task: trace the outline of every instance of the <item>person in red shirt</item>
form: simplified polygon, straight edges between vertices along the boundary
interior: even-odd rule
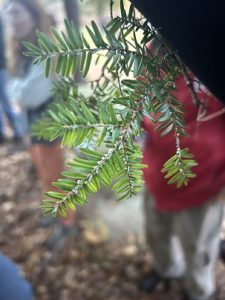
[[[198,119],[198,107],[193,104],[192,97],[183,76],[175,80],[176,90],[173,95],[184,105],[186,128],[189,137],[181,137],[181,149],[188,148],[198,164],[193,170],[197,177],[190,180],[187,186],[179,188],[174,185],[169,185],[161,171],[165,162],[176,153],[174,133],[161,137],[159,132],[154,130],[154,126],[148,118],[144,118],[143,127],[147,133],[143,149],[143,163],[149,166],[144,171],[144,176],[146,187],[145,199],[146,229],[147,240],[151,248],[154,259],[154,269],[146,279],[140,285],[145,291],[152,292],[159,282],[175,278],[183,278],[184,288],[184,299],[195,300],[209,300],[215,292],[214,269],[218,255],[220,230],[223,217],[223,204],[221,200],[225,194],[225,141],[224,137],[225,123],[225,107],[202,86],[194,84],[196,94],[205,107],[205,115],[202,119]]]

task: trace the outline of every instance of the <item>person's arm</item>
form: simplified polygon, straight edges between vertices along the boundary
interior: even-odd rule
[[[22,79],[18,78],[12,80],[9,86],[9,91],[10,97],[13,101],[17,102],[20,106],[26,109],[35,109],[44,103],[51,97],[52,79],[51,77],[46,78],[44,74],[44,66],[45,65],[41,64],[37,66],[36,65],[32,65],[29,70],[27,75]]]

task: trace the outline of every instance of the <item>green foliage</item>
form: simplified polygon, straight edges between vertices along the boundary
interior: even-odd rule
[[[138,191],[142,185],[142,170],[144,166],[141,163],[142,154],[140,148],[135,142],[135,138],[141,135],[141,122],[144,115],[150,117],[163,136],[173,131],[177,148],[176,154],[164,165],[163,172],[167,173],[165,177],[169,178],[169,183],[176,183],[178,187],[188,183],[189,179],[193,177],[192,168],[196,164],[187,149],[180,149],[180,136],[186,136],[182,105],[176,99],[173,94],[175,78],[182,74],[183,69],[175,55],[163,43],[158,54],[153,56],[146,46],[156,35],[155,29],[151,27],[147,21],[135,16],[135,11],[132,4],[126,12],[122,0],[120,0],[120,15],[112,19],[106,27],[100,28],[93,20],[90,26],[86,26],[86,31],[82,33],[70,22],[65,21],[66,31],[59,33],[53,28],[51,29],[54,41],[42,33],[37,31],[37,45],[25,43],[27,50],[26,55],[34,57],[34,64],[46,61],[46,77],[52,71],[59,75],[61,79],[55,83],[54,93],[59,100],[51,109],[44,119],[35,128],[35,132],[38,136],[54,140],[61,137],[63,146],[79,148],[82,154],[82,158],[75,158],[69,165],[71,170],[63,173],[63,178],[53,184],[59,188],[60,192],[48,192],[43,207],[46,214],[66,214],[67,209],[86,203],[88,195],[97,192],[101,185],[112,186],[119,200],[129,197]],[[84,78],[89,74],[95,65],[102,62],[102,73],[98,79],[90,83],[90,96],[85,95],[80,89],[74,85],[70,77],[79,68]],[[107,150],[103,153],[97,148],[104,144]]]
[[[177,184],[177,188],[181,187],[183,185],[187,185],[190,178],[193,178],[197,176],[192,172],[192,168],[197,165],[195,161],[193,159],[193,155],[188,152],[188,149],[184,149],[179,151],[165,163],[163,168],[162,171],[163,173],[167,173],[165,176],[166,179],[169,178],[168,184],[172,184],[175,183]]]

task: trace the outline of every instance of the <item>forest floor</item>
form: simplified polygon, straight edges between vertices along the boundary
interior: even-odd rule
[[[7,255],[20,266],[25,277],[32,283],[36,299],[41,300],[161,300],[179,300],[179,288],[175,283],[170,291],[165,292],[159,288],[153,295],[147,295],[139,291],[137,287],[139,281],[151,268],[151,255],[145,244],[144,237],[142,207],[141,196],[119,203],[113,202],[112,195],[105,191],[96,196],[89,205],[78,210],[76,219],[80,230],[78,235],[69,237],[61,252],[54,256],[46,244],[54,229],[54,225],[46,227],[42,226],[44,218],[39,207],[42,195],[40,185],[33,170],[28,151],[12,151],[12,145],[8,144],[0,147],[0,251]],[[225,266],[218,262],[217,271],[217,291],[216,300],[225,299]]]

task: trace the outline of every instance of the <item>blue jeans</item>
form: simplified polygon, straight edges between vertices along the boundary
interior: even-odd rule
[[[23,131],[21,127],[20,129],[20,124],[18,124],[17,115],[14,111],[10,104],[6,90],[7,73],[5,69],[0,69],[0,136],[4,136],[4,134],[3,113],[5,114],[13,130],[15,138],[16,137],[22,137],[23,135]]]
[[[12,262],[6,257],[2,255],[0,255],[0,300],[31,300],[33,299],[33,295],[31,285],[25,280],[21,277],[17,268],[15,264]]]

